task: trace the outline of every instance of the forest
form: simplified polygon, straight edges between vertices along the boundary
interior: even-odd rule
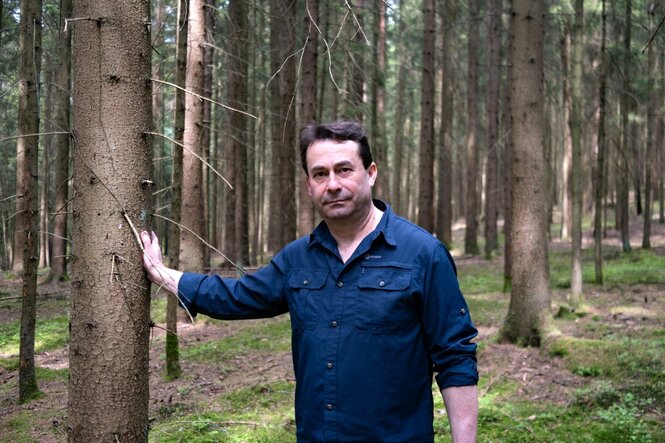
[[[268,1],[218,0],[2,0],[0,10],[0,441],[170,441],[295,442],[294,385],[288,314],[272,319],[234,322],[188,317],[175,298],[149,282],[143,270],[139,231],[156,231],[168,265],[179,270],[237,276],[253,272],[290,242],[311,232],[320,221],[308,196],[299,157],[298,130],[309,123],[349,119],[363,123],[379,173],[372,194],[437,237],[455,257],[460,285],[478,331],[479,442],[665,442],[665,143],[665,0],[272,0]],[[434,385],[436,442],[451,441],[445,408]]]

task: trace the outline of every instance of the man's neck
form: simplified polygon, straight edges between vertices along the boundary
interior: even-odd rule
[[[381,219],[382,211],[372,204],[370,209],[366,215],[361,220],[344,220],[326,221],[328,228],[336,242],[341,257],[344,262],[348,260],[362,240],[377,227]]]

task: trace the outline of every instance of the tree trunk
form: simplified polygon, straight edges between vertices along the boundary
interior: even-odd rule
[[[546,223],[547,198],[546,191],[545,162],[543,148],[543,20],[544,0],[514,0],[512,28],[513,37],[512,56],[512,81],[511,85],[512,107],[511,119],[512,123],[513,152],[512,173],[512,239],[513,243],[511,300],[502,333],[504,339],[526,345],[539,346],[551,326],[550,296],[548,269],[548,249]]]
[[[467,96],[467,127],[466,148],[465,213],[466,223],[464,247],[465,254],[478,255],[479,249],[477,234],[477,221],[479,201],[477,187],[479,178],[478,169],[477,116],[477,104],[476,100],[478,84],[477,79],[478,44],[476,39],[479,11],[478,0],[469,0],[469,18],[467,39],[468,43],[467,83],[468,87]]]
[[[487,111],[488,119],[488,142],[485,195],[485,258],[490,259],[494,250],[498,249],[498,234],[497,227],[499,194],[498,177],[499,122],[500,86],[500,61],[501,25],[502,0],[495,0],[490,2],[489,17],[488,50],[489,54],[488,61]]]
[[[438,187],[438,201],[436,217],[437,236],[447,247],[452,248],[453,239],[452,234],[452,194],[453,182],[452,178],[453,170],[452,142],[453,128],[453,88],[452,81],[455,70],[453,68],[452,41],[454,34],[452,24],[455,19],[456,9],[450,0],[444,0],[441,15],[441,24],[443,40],[442,51],[441,76],[442,80],[441,89],[441,124],[439,134],[439,164]]]
[[[38,161],[39,103],[39,76],[41,67],[42,17],[42,0],[20,0],[19,57],[19,94],[18,129],[20,136],[17,143],[16,172],[16,218],[14,242],[14,264],[17,265],[20,257],[20,266],[14,266],[13,270],[22,280],[22,306],[20,326],[19,371],[19,404],[28,401],[38,392],[34,361],[36,309],[38,252],[37,248],[39,239],[37,177],[39,176]]]
[[[48,279],[61,281],[66,278],[67,233],[69,188],[70,136],[66,134],[58,134],[54,136],[55,164],[55,198],[52,217],[53,223],[52,255],[50,273]],[[64,32],[65,20],[71,16],[72,0],[62,0],[60,4],[60,12],[58,40],[58,47],[59,55],[56,82],[58,86],[55,90],[55,100],[54,125],[57,131],[68,131],[70,126],[70,117],[71,65],[71,32]]]
[[[349,46],[348,53],[346,58],[349,84],[346,104],[345,117],[353,119],[362,124],[365,118],[364,100],[365,66],[365,54],[367,46],[364,22],[364,0],[356,0],[346,3],[351,6],[351,13],[354,14],[355,20],[349,20],[347,27],[349,38]]]
[[[400,215],[405,215],[407,211],[407,199],[403,190],[403,183],[406,171],[404,167],[405,161],[405,149],[404,142],[405,124],[407,115],[406,110],[407,94],[399,93],[396,98],[394,118],[394,147],[392,175],[392,202],[395,212]],[[406,25],[404,20],[399,20],[397,24],[397,35],[396,50],[398,60],[406,60],[407,54],[403,37],[406,30]],[[404,92],[407,79],[407,70],[406,63],[399,63],[397,70],[397,84],[396,89]],[[405,10],[404,4],[404,0],[398,0],[399,5],[397,8],[401,17]]]
[[[372,82],[371,86],[372,94],[370,141],[372,139],[372,150],[375,161],[380,169],[373,192],[375,198],[386,200],[390,194],[390,180],[385,119],[385,103],[386,31],[386,2],[382,0],[373,0],[377,23],[373,26],[374,32],[374,49],[372,67]]]
[[[205,8],[203,0],[189,0],[187,64],[185,85],[188,92],[185,97],[185,121],[183,139],[183,170],[181,223],[186,229],[181,229],[180,244],[180,269],[184,271],[201,272],[205,266],[206,248],[200,238],[205,238],[206,234],[203,173],[203,168],[201,160],[204,156],[201,133],[203,125],[204,112],[203,101],[191,93],[204,95],[204,87]]]
[[[572,185],[573,179],[572,174],[573,152],[571,126],[570,122],[572,111],[570,68],[569,58],[570,46],[570,19],[567,16],[563,19],[565,23],[560,40],[560,50],[562,69],[562,95],[563,107],[562,114],[564,122],[564,143],[562,163],[561,192],[561,226],[560,239],[567,240],[571,238],[573,205]]]
[[[602,241],[603,236],[602,227],[603,205],[603,198],[606,188],[605,184],[606,180],[605,173],[606,137],[605,120],[606,122],[606,87],[607,65],[606,42],[606,1],[602,0],[602,9],[601,42],[599,74],[599,105],[598,136],[598,150],[595,183],[594,216],[594,248],[595,284],[603,285],[603,270]]]
[[[435,89],[434,85],[435,75],[435,57],[436,19],[433,0],[423,0],[423,18],[424,22],[423,35],[423,50],[421,96],[421,106],[419,160],[418,225],[429,232],[433,232],[434,226],[434,215],[433,211],[434,203],[434,108]]]
[[[303,32],[306,43],[302,60],[300,121],[303,126],[317,121],[317,70],[318,48],[318,31],[316,27],[319,23],[319,0],[306,1],[306,8],[303,21]],[[304,175],[301,168],[297,166],[299,180],[297,180],[299,201],[298,218],[298,236],[306,235],[314,229],[315,215],[314,206],[308,194],[304,179]]]
[[[624,33],[623,76],[623,88],[621,102],[621,113],[622,121],[621,125],[622,133],[622,139],[620,152],[618,153],[617,172],[619,177],[618,184],[617,209],[619,217],[619,226],[623,251],[627,252],[631,251],[629,225],[629,186],[630,180],[629,153],[631,152],[630,141],[631,127],[633,124],[629,122],[629,116],[633,109],[630,82],[631,53],[630,49],[631,45],[631,30],[632,0],[626,0],[625,27]]]
[[[504,279],[503,291],[506,292],[510,291],[512,286],[512,248],[513,244],[511,235],[512,229],[512,149],[511,123],[512,103],[511,95],[512,69],[506,69],[506,74],[503,92],[502,126],[504,134],[503,153],[503,172],[502,177],[503,185],[504,225],[503,230],[505,238],[504,241],[504,265],[503,269]],[[505,55],[506,62],[506,66],[512,66],[512,32],[506,32],[506,43],[507,51]],[[512,0],[508,0],[508,9],[512,12]],[[512,13],[509,19],[508,27],[512,29]]]
[[[575,15],[572,30],[572,65],[571,88],[571,114],[570,125],[572,148],[572,229],[571,288],[568,300],[572,307],[578,307],[583,301],[582,262],[581,244],[582,240],[582,212],[583,208],[582,169],[582,81],[583,26],[583,0],[574,0],[574,7]]]
[[[142,267],[142,253],[136,231],[150,229],[152,149],[147,134],[152,128],[150,74],[152,48],[146,20],[150,17],[149,1],[145,0],[119,0],[112,3],[78,0],[72,16],[86,18],[74,23],[74,84],[72,134],[74,141],[74,191],[75,195],[73,223],[73,252],[69,366],[68,441],[116,442],[121,441],[146,441],[148,436],[150,301],[149,282]]]

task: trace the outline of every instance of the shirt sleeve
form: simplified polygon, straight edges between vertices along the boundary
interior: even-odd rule
[[[223,278],[217,275],[210,275],[191,273],[183,273],[178,286],[180,304],[188,310],[193,317],[200,313],[214,318],[226,320],[260,318],[271,317],[285,313],[288,309],[283,289],[285,277],[282,268],[278,264],[279,258],[275,257],[268,265],[252,274],[247,274],[238,279],[230,278]]]
[[[455,386],[465,386],[478,384],[478,376],[476,354],[476,344],[471,342],[477,335],[477,331],[471,320],[468,307],[460,290],[452,258],[440,243],[433,253],[429,268],[425,274],[423,285],[423,302],[422,319],[429,352],[439,389]]]

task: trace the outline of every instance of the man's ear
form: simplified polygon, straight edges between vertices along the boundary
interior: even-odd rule
[[[372,162],[370,166],[369,166],[367,170],[369,177],[369,183],[371,187],[373,187],[377,178],[378,170],[376,163]]]

